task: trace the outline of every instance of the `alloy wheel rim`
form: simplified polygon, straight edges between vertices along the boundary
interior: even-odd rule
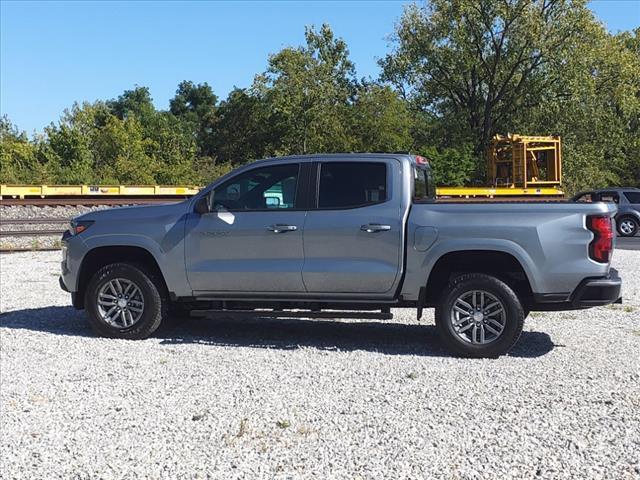
[[[634,228],[634,227],[631,221],[627,220],[624,221],[620,223],[620,231],[621,229],[622,233],[627,235],[632,233]]]
[[[140,319],[144,312],[144,298],[138,285],[130,280],[122,278],[116,278],[107,282],[100,288],[97,298],[97,309],[101,319],[110,326],[118,328],[128,328],[136,324]]]
[[[506,324],[506,312],[503,303],[495,296],[487,291],[479,290],[472,290],[463,293],[456,298],[450,311],[450,321],[454,331],[459,338],[468,343],[476,345],[486,345],[495,341],[503,334]]]

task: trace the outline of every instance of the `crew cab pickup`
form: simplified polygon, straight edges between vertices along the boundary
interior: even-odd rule
[[[621,280],[610,264],[614,246],[614,204],[564,202],[436,203],[429,162],[420,157],[402,154],[336,154],[272,158],[246,165],[217,180],[186,201],[164,205],[126,207],[92,212],[74,219],[63,239],[62,288],[71,293],[73,306],[87,309],[90,323],[99,335],[137,340],[151,335],[168,315],[189,311],[192,315],[257,315],[263,317],[351,318],[392,318],[391,308],[414,308],[419,320],[424,308],[435,307],[436,326],[445,344],[458,355],[493,358],[508,351],[519,338],[525,318],[531,310],[581,309],[620,301]]]

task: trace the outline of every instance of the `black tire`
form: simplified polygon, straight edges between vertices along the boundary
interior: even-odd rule
[[[523,329],[525,314],[521,303],[518,297],[509,285],[492,276],[478,273],[471,273],[462,275],[454,279],[443,294],[435,310],[436,326],[444,344],[455,353],[464,357],[487,358],[495,358],[508,352],[518,340]],[[489,343],[483,345],[470,343],[462,338],[454,329],[451,319],[451,314],[455,301],[462,295],[473,290],[477,290],[487,292],[499,300],[503,307],[505,313],[504,328],[500,335]]]
[[[130,339],[143,339],[149,337],[157,330],[166,314],[167,304],[162,285],[159,280],[142,266],[125,263],[113,263],[103,267],[94,274],[87,287],[85,294],[85,307],[87,311],[90,325],[98,335],[111,338]],[[129,327],[115,327],[103,320],[98,310],[97,300],[100,289],[107,283],[116,278],[121,278],[135,283],[139,288],[144,300],[144,307],[140,319]]]
[[[616,221],[616,225],[619,235],[626,237],[632,237],[636,235],[638,231],[639,227],[638,221],[633,217],[629,216],[625,216],[620,218]],[[622,229],[624,221],[624,232]]]

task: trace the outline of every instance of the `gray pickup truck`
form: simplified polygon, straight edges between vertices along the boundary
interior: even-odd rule
[[[419,319],[424,308],[435,307],[436,324],[444,343],[460,356],[495,357],[508,351],[518,339],[529,311],[588,308],[620,301],[621,280],[609,265],[614,246],[614,205],[603,203],[446,203],[436,202],[430,167],[423,157],[401,154],[340,154],[284,157],[259,161],[233,171],[184,202],[157,206],[138,206],[91,212],[75,219],[64,236],[61,287],[70,293],[74,307],[87,310],[90,323],[99,335],[138,340],[152,334],[169,314],[211,315],[217,312],[268,317],[341,318],[392,318],[391,308],[415,308]]]

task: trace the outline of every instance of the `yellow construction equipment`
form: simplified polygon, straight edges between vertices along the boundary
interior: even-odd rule
[[[565,195],[561,187],[562,171],[561,140],[559,136],[528,136],[513,134],[494,136],[487,151],[487,176],[489,185],[485,187],[437,187],[437,195],[444,197],[511,197],[524,196],[561,197]]]
[[[559,188],[561,183],[561,140],[559,136],[525,136],[510,134],[505,136],[497,135],[493,138],[487,153],[488,177],[493,187],[523,188],[536,187],[554,187]]]

